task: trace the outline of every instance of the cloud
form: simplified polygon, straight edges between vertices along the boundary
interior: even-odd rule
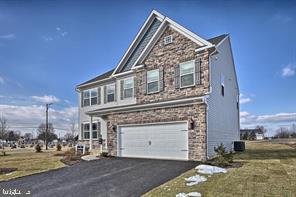
[[[62,29],[60,27],[56,27],[56,30],[59,31]]]
[[[293,18],[291,16],[284,14],[279,13],[275,14],[272,18],[273,22],[274,21],[280,22],[285,24],[289,23],[293,21]]]
[[[240,94],[240,104],[243,104],[251,102],[251,98],[249,97],[244,96],[246,95]]]
[[[4,35],[0,35],[0,39],[5,40],[14,40],[15,39],[15,35],[13,34],[6,34]]]
[[[42,39],[47,42],[49,41],[53,41],[53,37],[49,36],[42,36]]]
[[[5,82],[4,78],[0,76],[0,84],[4,84]]]
[[[241,112],[240,113],[240,118],[241,128],[253,128],[257,126],[258,125],[262,125],[268,128],[270,134],[274,133],[276,129],[284,125],[288,126],[296,122],[296,112],[294,113],[284,113],[284,112],[272,114],[260,115],[253,115],[248,112],[244,111],[243,111]]]
[[[59,99],[56,97],[52,95],[46,95],[42,96],[31,96],[32,99],[38,102],[47,103],[55,103],[59,102]]]
[[[45,119],[45,107],[40,105],[24,105],[20,106],[14,105],[0,105],[0,111],[3,115],[8,121],[8,125],[10,129],[18,130],[26,132],[31,132],[36,131],[37,127],[42,123],[44,123]],[[78,111],[77,107],[68,107],[57,110],[52,108],[49,109],[49,122],[53,123],[54,127],[57,133],[61,133],[65,134],[70,128],[72,123],[77,123]]]
[[[282,77],[286,78],[289,77],[294,76],[296,72],[296,66],[291,64],[288,64],[287,66],[283,68],[281,73]]]
[[[68,33],[67,31],[62,31],[62,28],[60,27],[56,27],[55,30],[57,31],[50,33],[52,34],[46,35],[41,36],[42,39],[47,42],[52,41],[56,39],[61,39],[59,38],[65,37],[69,34]]]

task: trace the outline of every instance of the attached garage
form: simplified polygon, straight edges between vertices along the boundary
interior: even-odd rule
[[[171,122],[167,123],[149,124],[122,126],[118,126],[118,156],[125,157],[150,158],[165,159],[184,160],[188,160],[188,126],[187,122]]]

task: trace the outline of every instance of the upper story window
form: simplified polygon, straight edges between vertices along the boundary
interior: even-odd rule
[[[164,44],[168,44],[172,43],[172,35],[171,35],[164,37]]]
[[[106,94],[107,102],[114,102],[115,100],[115,84],[109,84],[111,85],[107,85],[107,91],[106,93],[107,95]]]
[[[195,81],[195,62],[193,61],[188,61],[190,62],[181,63],[180,66],[180,77],[181,87],[185,87],[189,86],[194,85]]]
[[[87,106],[94,105],[98,104],[98,89],[96,88],[92,89],[83,91],[83,106]]]
[[[90,104],[90,91],[88,90],[84,91],[83,92],[83,106],[89,106]]]
[[[130,79],[125,79],[123,82],[123,97],[125,98],[129,98],[133,97],[134,87],[134,79],[132,78],[128,78]]]
[[[221,74],[221,95],[224,96],[225,94],[225,83],[224,82],[225,78],[223,74]]]
[[[150,93],[158,92],[159,90],[159,69],[155,69],[157,70],[148,71],[147,74],[147,92]]]

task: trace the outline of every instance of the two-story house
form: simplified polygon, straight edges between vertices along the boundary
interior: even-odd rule
[[[231,151],[233,146],[233,141],[239,140],[239,90],[229,35],[222,35],[207,40],[197,35],[165,16],[156,11],[152,11],[119,63],[114,69],[75,87],[79,94],[79,122],[80,126],[79,139],[81,143],[85,143],[92,150],[98,147],[99,138],[103,139],[103,146],[112,156],[185,160],[205,160],[210,157],[214,156],[214,147],[222,143]]]

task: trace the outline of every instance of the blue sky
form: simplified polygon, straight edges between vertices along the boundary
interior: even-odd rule
[[[33,1],[0,1],[0,112],[8,118],[11,128],[17,125],[35,125],[43,119],[43,107],[45,102],[54,101],[52,108],[52,121],[61,128],[68,128],[69,123],[76,119],[77,94],[74,89],[76,85],[115,67],[151,11],[155,9],[179,23],[204,38],[210,38],[225,33],[230,33],[241,94],[241,119],[242,127],[250,127],[260,124],[265,125],[272,134],[278,126],[287,126],[296,123],[296,32],[296,3],[291,1],[131,1],[123,3],[111,1]]]

